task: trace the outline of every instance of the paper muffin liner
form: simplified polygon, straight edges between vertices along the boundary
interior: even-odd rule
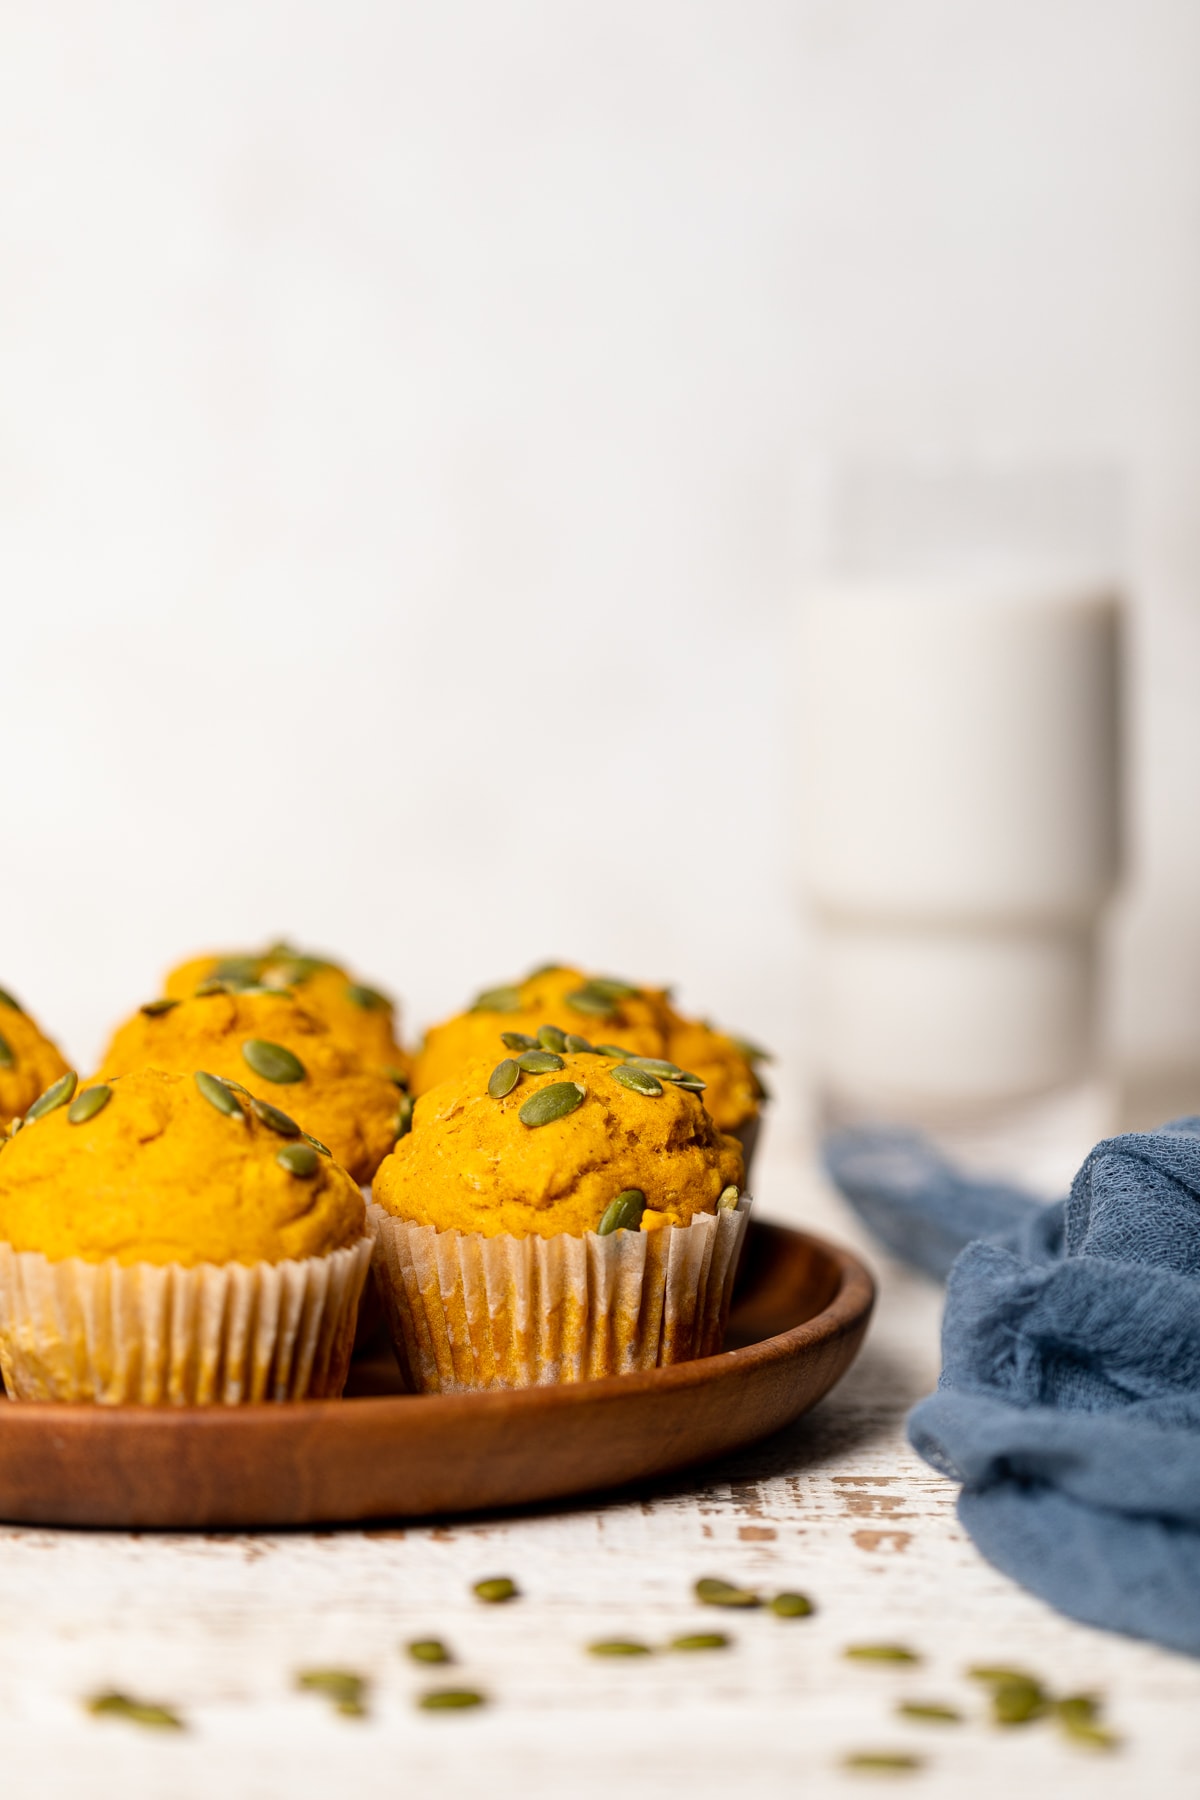
[[[448,1392],[572,1383],[687,1361],[721,1350],[734,1278],[751,1202],[744,1194],[734,1210],[698,1215],[686,1226],[668,1226],[652,1232],[514,1237],[439,1230],[395,1217],[374,1203],[369,1210],[376,1232],[373,1268],[406,1386],[414,1392]]]
[[[274,1263],[184,1266],[57,1260],[0,1243],[0,1369],[13,1400],[196,1405],[338,1397],[348,1372],[359,1301],[371,1262],[371,1228],[357,1243],[325,1255]]]

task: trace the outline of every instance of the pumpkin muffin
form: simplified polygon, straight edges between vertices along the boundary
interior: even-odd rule
[[[414,1062],[412,1089],[418,1096],[452,1075],[474,1057],[493,1055],[503,1034],[532,1036],[547,1020],[555,1020],[569,1033],[581,1033],[599,1044],[616,1045],[635,1054],[667,1059],[698,1076],[705,1084],[705,1106],[721,1130],[741,1136],[748,1156],[766,1094],[754,1066],[766,1054],[702,1022],[686,1019],[673,1008],[668,990],[642,987],[610,977],[588,976],[572,967],[547,966],[516,983],[483,991],[468,1010],[430,1029]]]
[[[411,1071],[411,1059],[398,1041],[395,1003],[386,993],[361,981],[344,966],[328,958],[296,950],[283,941],[260,951],[211,953],[190,959],[171,969],[164,982],[164,997],[187,999],[223,988],[232,993],[260,987],[294,992],[306,1009],[327,1024],[333,1034],[364,1062],[406,1087]]]
[[[67,1073],[67,1065],[56,1047],[41,1031],[35,1022],[6,990],[0,989],[0,1130],[7,1131],[52,1083]]]
[[[31,1108],[0,1156],[0,1367],[13,1398],[194,1403],[290,1398],[341,1393],[347,1371],[358,1303],[371,1256],[362,1194],[351,1177],[287,1115],[203,1070],[191,1073],[142,1070],[76,1090],[74,1074],[64,1076]]]
[[[286,1109],[331,1150],[356,1181],[367,1183],[407,1122],[411,1103],[387,1077],[356,1055],[324,1021],[288,993],[257,988],[233,993],[220,988],[205,995],[178,1001],[168,997],[148,1003],[117,1029],[104,1055],[100,1072],[102,1080],[147,1068],[189,1073],[199,1067],[243,1085],[256,1098]]]
[[[671,1063],[578,1047],[587,1041],[552,1026],[542,1030],[543,1045],[499,1060],[475,1060],[417,1100],[412,1129],[381,1166],[373,1188],[372,1216],[378,1228],[375,1269],[402,1369],[412,1388],[432,1391],[573,1381],[695,1358],[719,1350],[748,1203],[739,1193],[744,1173],[740,1144],[717,1129],[694,1088]]]

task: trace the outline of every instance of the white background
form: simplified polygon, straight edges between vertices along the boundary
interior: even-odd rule
[[[1116,959],[1115,1043],[1126,1061],[1199,1063],[1200,508],[1200,12],[1186,0],[612,0],[232,1],[198,7],[32,0],[0,9],[0,557],[4,736],[3,974],[82,1060],[178,954],[282,931],[343,951],[431,1018],[482,984],[555,954],[681,983],[684,1000],[795,1050],[803,1042],[803,993],[787,758],[788,618],[824,541],[826,474],[847,456],[1107,462],[1129,482],[1135,679],[1133,889]]]

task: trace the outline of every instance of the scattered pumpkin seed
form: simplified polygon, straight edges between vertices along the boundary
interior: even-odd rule
[[[310,1134],[305,1131],[302,1135],[307,1143],[309,1144],[322,1155],[328,1158],[332,1159],[332,1153],[327,1146]]]
[[[162,1016],[169,1012],[179,1005],[180,1001],[175,998],[160,998],[144,1004],[139,1009],[142,1014],[150,1019]]]
[[[564,1038],[564,1047],[567,1052],[577,1054],[596,1054],[595,1050],[589,1041],[585,1038],[573,1033],[565,1033]]]
[[[546,1049],[540,1048],[524,1052],[516,1059],[519,1070],[531,1074],[540,1074],[554,1072],[566,1067],[562,1057],[556,1053]]]
[[[353,1672],[339,1669],[316,1669],[298,1672],[295,1685],[302,1690],[318,1692],[333,1702],[338,1713],[350,1717],[362,1717],[366,1715],[366,1698],[368,1683],[364,1678]]]
[[[609,1657],[633,1657],[652,1654],[650,1647],[635,1640],[615,1639],[593,1641],[587,1645],[588,1653],[596,1656]]]
[[[626,1048],[612,1044],[603,1044],[595,1047],[595,1053],[613,1057],[623,1061],[629,1060],[633,1053]]]
[[[547,1024],[539,1027],[536,1035],[538,1044],[546,1050],[560,1054],[566,1049],[566,1035],[560,1028]]]
[[[685,1652],[711,1650],[725,1648],[730,1645],[730,1639],[726,1634],[717,1632],[685,1634],[672,1639],[668,1645],[668,1649]]]
[[[7,1040],[0,1034],[0,1068],[12,1069],[16,1064],[15,1054]]]
[[[10,992],[4,988],[0,988],[0,1003],[20,1013],[24,1010],[22,1006]]]
[[[701,1078],[687,1071],[681,1071],[679,1075],[669,1078],[675,1087],[696,1094],[706,1091],[707,1083]]]
[[[898,1715],[915,1720],[935,1723],[956,1724],[962,1722],[962,1714],[956,1709],[942,1704],[910,1701],[900,1703],[896,1708]]]
[[[1096,1750],[1110,1751],[1118,1748],[1121,1740],[1118,1735],[1099,1723],[1069,1714],[1063,1716],[1060,1712],[1059,1722],[1066,1736],[1072,1741]]]
[[[969,1678],[986,1684],[1023,1683],[1034,1681],[1027,1671],[1003,1665],[973,1665],[966,1672]]]
[[[909,1665],[919,1663],[921,1659],[919,1655],[905,1646],[888,1643],[865,1643],[847,1647],[843,1653],[845,1657],[852,1660]]]
[[[276,1153],[275,1161],[292,1176],[306,1180],[316,1173],[319,1160],[318,1153],[311,1145],[301,1142],[294,1142],[283,1145]]]
[[[733,1185],[729,1185],[722,1190],[717,1202],[717,1210],[731,1212],[736,1210],[739,1198],[739,1189]]]
[[[507,1602],[519,1596],[519,1591],[514,1581],[507,1577],[493,1577],[476,1582],[471,1590],[479,1600],[489,1604],[497,1604]]]
[[[183,1719],[171,1708],[162,1704],[140,1702],[116,1691],[107,1691],[89,1698],[86,1703],[87,1709],[92,1715],[119,1717],[137,1725],[157,1729],[180,1730],[185,1728]]]
[[[596,1228],[596,1235],[609,1235],[622,1230],[638,1230],[646,1205],[645,1193],[637,1189],[627,1189],[618,1194],[605,1210]]]
[[[906,1752],[851,1752],[843,1758],[843,1765],[846,1769],[858,1772],[879,1773],[915,1773],[924,1766],[922,1758]]]
[[[769,1611],[782,1618],[807,1617],[815,1611],[812,1601],[805,1595],[790,1591],[777,1594],[768,1602]]]
[[[462,1710],[486,1704],[485,1696],[479,1690],[463,1689],[443,1689],[431,1690],[420,1696],[418,1704],[422,1710]]]
[[[590,978],[586,984],[589,989],[615,1001],[636,997],[640,991],[634,984],[620,978],[600,976]]]
[[[501,1040],[508,1049],[517,1053],[538,1048],[538,1042],[537,1038],[528,1034],[514,1031],[501,1032]]]
[[[502,1099],[512,1092],[520,1080],[521,1070],[517,1062],[511,1058],[506,1058],[500,1062],[492,1072],[488,1082],[488,1094],[495,1099]]]
[[[219,959],[212,970],[210,978],[220,982],[241,985],[249,985],[259,981],[265,959],[248,955],[236,955]]]
[[[518,1116],[523,1124],[530,1128],[536,1128],[561,1119],[574,1112],[583,1102],[586,1096],[586,1088],[579,1082],[560,1082],[551,1084],[533,1093],[520,1109]]]
[[[411,1641],[406,1648],[411,1659],[422,1664],[446,1664],[453,1661],[451,1654],[440,1640],[430,1638]]]
[[[573,1010],[589,1016],[604,1019],[615,1017],[618,1009],[613,1000],[589,987],[584,987],[565,996],[565,1004]]]
[[[301,1061],[289,1048],[266,1040],[251,1037],[242,1044],[242,1056],[251,1070],[262,1078],[277,1084],[290,1084],[305,1080],[306,1072]]]
[[[77,1077],[74,1072],[68,1072],[48,1087],[31,1105],[24,1116],[23,1128],[43,1118],[56,1109],[70,1101],[76,1089]]]
[[[655,1076],[672,1080],[683,1075],[683,1071],[674,1063],[664,1059],[631,1054],[628,1058],[628,1066],[641,1069]]]
[[[995,1684],[991,1697],[993,1723],[998,1725],[1011,1726],[1027,1724],[1044,1715],[1049,1709],[1049,1702],[1040,1684],[1031,1678]]]
[[[657,1077],[626,1061],[609,1071],[611,1078],[627,1089],[647,1097],[661,1096],[664,1090],[662,1084]]]
[[[247,983],[232,983],[216,975],[210,975],[199,982],[194,989],[194,997],[209,997],[219,994],[227,994],[243,991]]]
[[[106,1084],[99,1084],[77,1094],[68,1108],[67,1117],[70,1124],[80,1124],[91,1120],[105,1107],[112,1096],[112,1088]]]
[[[518,987],[508,985],[486,990],[478,995],[472,1004],[470,1011],[516,1012],[522,1010],[522,998]]]
[[[414,1108],[415,1103],[411,1095],[406,1092],[401,1094],[398,1108],[396,1124],[396,1141],[408,1134],[412,1127]]]
[[[386,995],[366,985],[358,983],[347,984],[344,997],[353,1004],[364,1010],[390,1010],[391,1003]]]
[[[1061,1723],[1070,1720],[1079,1723],[1093,1724],[1099,1718],[1100,1704],[1096,1697],[1090,1694],[1077,1694],[1064,1697],[1054,1702],[1054,1712]]]
[[[738,1587],[721,1578],[699,1578],[694,1585],[695,1598],[705,1604],[721,1607],[744,1609],[756,1608],[762,1605],[761,1597],[754,1591]]]
[[[300,1127],[290,1116],[270,1103],[263,1101],[256,1096],[248,1096],[250,1109],[259,1120],[279,1135],[289,1138],[295,1138],[301,1135]]]

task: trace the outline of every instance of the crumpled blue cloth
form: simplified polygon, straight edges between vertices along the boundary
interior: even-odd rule
[[[825,1163],[838,1188],[890,1249],[934,1275],[949,1274],[942,1335],[943,1367],[937,1390],[909,1415],[909,1438],[925,1460],[962,1486],[958,1516],[984,1557],[1070,1617],[1200,1655],[1200,1116],[1152,1132],[1111,1137],[1090,1151],[1065,1201],[1046,1205],[1017,1190],[959,1174],[920,1138],[893,1130],[844,1130],[825,1140]]]

